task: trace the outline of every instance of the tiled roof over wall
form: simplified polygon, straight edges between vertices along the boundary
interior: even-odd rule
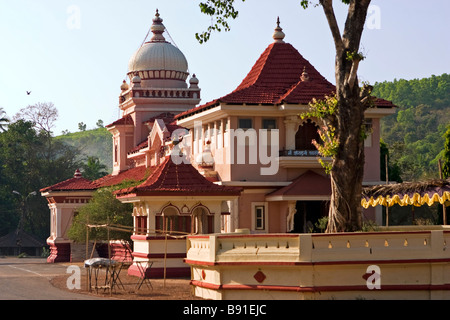
[[[146,181],[136,187],[127,188],[117,191],[116,194],[119,197],[129,194],[144,195],[184,195],[188,196],[197,195],[211,196],[220,195],[239,195],[240,188],[218,185],[208,180],[195,169],[191,164],[182,162],[178,164],[173,161],[169,155],[148,178]]]
[[[221,103],[232,104],[245,104],[249,105],[256,104],[308,104],[313,98],[320,99],[327,95],[333,94],[336,89],[334,85],[327,80],[315,69],[313,65],[300,54],[291,44],[282,42],[274,42],[267,47],[238,87],[232,92],[220,98],[186,111],[176,116],[176,119],[180,119],[195,113],[197,113],[215,106]],[[391,102],[378,98],[374,101],[376,106],[385,107],[395,107]]]

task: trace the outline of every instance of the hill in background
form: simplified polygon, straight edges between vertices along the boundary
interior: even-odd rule
[[[79,160],[85,160],[89,156],[93,156],[99,158],[100,162],[101,163],[107,166],[108,173],[112,173],[112,138],[111,133],[108,132],[106,128],[101,127],[96,129],[81,131],[73,133],[69,133],[58,136],[54,138],[60,140],[66,144],[74,147],[79,150]]]
[[[450,123],[450,75],[445,73],[439,76],[433,75],[427,78],[408,80],[403,79],[378,83],[374,83],[373,95],[380,98],[390,100],[399,107],[395,114],[381,119],[381,138],[388,145],[390,158],[389,160],[390,166],[398,167],[402,181],[416,181],[422,179],[439,178],[438,161],[443,156],[444,148],[444,135],[446,128]]]

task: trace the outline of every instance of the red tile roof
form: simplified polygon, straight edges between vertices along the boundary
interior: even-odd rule
[[[77,191],[89,190],[93,190],[97,189],[97,186],[89,180],[85,178],[81,177],[75,177],[68,179],[50,186],[40,189],[40,192],[63,191],[72,191],[79,190]]]
[[[171,157],[167,156],[164,160],[150,176],[141,184],[137,186],[120,190],[115,193],[119,198],[132,194],[137,196],[150,195],[157,196],[170,195],[194,196],[199,195],[206,196],[229,195],[239,195],[241,190],[240,188],[218,185],[208,180],[195,169],[192,165],[181,162],[179,165],[172,161]]]
[[[128,152],[127,154],[129,155],[135,153],[144,148],[147,148],[148,146],[148,140],[146,137],[146,139],[133,148],[129,151]]]
[[[165,112],[163,113],[162,113],[157,116],[151,118],[143,122],[146,124],[148,123],[149,124],[153,123],[154,121],[158,119],[162,119],[164,122],[165,123],[170,123],[174,121],[175,113]]]
[[[373,97],[373,102],[376,107],[381,108],[397,108],[397,106],[392,103],[393,102],[381,98]]]
[[[98,187],[104,187],[116,185],[123,182],[132,180],[136,181],[140,181],[145,179],[150,173],[154,171],[154,167],[139,166],[134,168],[129,169],[119,172],[119,174],[115,175],[110,174],[98,179],[92,182]]]
[[[79,175],[74,176],[74,177],[50,186],[40,189],[40,192],[63,191],[82,191],[91,190],[93,191],[99,188],[104,187],[116,185],[125,181],[133,180],[138,181],[144,180],[154,169],[153,167],[147,168],[144,166],[137,167],[122,171],[116,175],[107,175],[94,181],[91,181]]]
[[[178,118],[203,109],[220,102],[234,104],[276,104],[283,103],[287,97],[290,103],[308,103],[312,97],[320,98],[335,91],[335,87],[320,74],[291,44],[274,42],[268,46],[256,62],[251,70],[236,89],[229,94],[208,103],[202,106],[191,109],[176,116]],[[305,70],[309,77],[308,84],[300,86],[300,77]],[[289,95],[294,92],[296,95]]]
[[[219,103],[236,104],[280,104],[284,103],[293,104],[308,104],[313,98],[320,99],[335,92],[335,86],[327,80],[315,69],[313,65],[300,54],[291,44],[274,42],[267,47],[256,62],[248,74],[234,91],[220,98],[178,114],[175,118],[179,119],[202,111],[218,105]],[[388,101],[380,99],[376,99],[376,106],[379,102],[381,107],[393,107],[394,105]],[[302,81],[301,77],[304,70],[308,76],[308,81]]]
[[[134,125],[134,123],[133,119],[130,114],[127,115],[117,120],[110,124],[106,125],[106,127],[108,127],[120,125]]]
[[[314,195],[331,196],[331,186],[330,179],[313,171],[309,170],[295,179],[290,184],[267,195],[267,197],[278,196],[302,196],[306,195],[310,196]]]

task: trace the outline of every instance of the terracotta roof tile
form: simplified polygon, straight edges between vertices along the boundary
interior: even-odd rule
[[[331,196],[331,184],[329,178],[309,170],[295,179],[290,184],[267,195],[267,197],[278,196],[295,196],[312,195],[316,195]]]
[[[136,187],[127,188],[117,191],[116,194],[119,197],[129,194],[144,195],[153,195],[157,196],[164,195],[186,195],[190,196],[197,195],[209,196],[224,195],[239,195],[241,190],[240,188],[218,185],[208,180],[195,169],[192,165],[181,162],[179,165],[172,161],[171,157],[167,156],[166,158],[148,178],[146,181]]]
[[[144,179],[156,168],[153,167],[139,166],[134,168],[128,169],[120,172],[116,175],[109,174],[92,182],[98,187],[104,187],[116,185],[125,181],[131,180],[140,181]]]
[[[108,127],[120,125],[134,125],[134,122],[132,117],[129,114],[117,120],[110,124],[106,125],[106,127]]]
[[[128,152],[127,154],[131,154],[135,153],[144,148],[147,148],[148,146],[148,140],[146,137],[146,139],[133,148],[129,151]]]
[[[379,108],[395,108],[398,107],[391,102],[393,101],[386,100],[381,98],[373,97],[374,101],[374,105]]]
[[[97,189],[97,186],[89,180],[85,178],[81,177],[74,177],[69,179],[68,179],[50,186],[40,189],[40,192],[61,191],[89,190],[93,190]]]
[[[151,167],[140,166],[126,170],[125,170],[116,175],[112,175],[110,174],[96,180],[92,181],[80,176],[75,177],[71,178],[50,186],[40,189],[40,192],[63,191],[74,191],[95,190],[99,188],[104,187],[116,185],[125,181],[130,180],[140,181],[146,178],[150,172],[151,172],[155,169]]]
[[[278,104],[284,102],[283,99],[287,93],[295,89],[295,95],[289,96],[289,103],[308,103],[312,97],[321,98],[334,90],[334,86],[323,77],[291,44],[285,43],[272,43],[264,51],[254,65],[251,70],[236,89],[231,93],[204,105],[184,112],[176,116],[176,118],[198,111],[218,102],[233,104]],[[309,78],[307,86],[300,86],[299,83],[303,70],[308,73]]]
[[[150,124],[154,122],[154,121],[158,119],[162,119],[164,122],[165,123],[170,123],[174,121],[175,113],[165,112],[163,113],[162,113],[157,116],[151,118],[143,122],[146,124]]]
[[[315,69],[313,65],[300,54],[291,44],[275,42],[269,45],[261,55],[254,65],[251,70],[236,89],[232,92],[220,98],[186,111],[175,116],[176,120],[218,105],[219,103],[238,104],[280,104],[284,103],[295,104],[308,104],[313,98],[320,99],[335,92],[335,86],[327,80]],[[375,106],[386,107],[395,107],[392,103],[390,104],[380,99],[376,99]],[[304,71],[307,73],[308,81],[302,81],[301,76]]]

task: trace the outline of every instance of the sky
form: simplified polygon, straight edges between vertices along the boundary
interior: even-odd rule
[[[299,5],[300,0],[257,0],[235,1],[239,14],[238,19],[230,21],[231,31],[212,34],[211,38],[206,44],[198,44],[194,33],[205,31],[212,20],[200,12],[199,1],[185,0],[132,0],[128,1],[108,0],[0,0],[0,106],[10,119],[22,108],[40,102],[52,102],[60,113],[52,132],[57,136],[64,130],[76,132],[80,122],[86,123],[88,129],[93,129],[100,118],[106,125],[120,118],[118,103],[121,82],[126,78],[128,60],[141,44],[148,32],[157,8],[173,42],[184,54],[188,62],[190,75],[196,73],[201,90],[202,104],[226,95],[236,88],[268,45],[272,43],[272,36],[278,16],[285,35],[285,42],[291,43],[326,78],[334,84],[334,45],[322,7],[311,7],[305,10]],[[371,83],[401,79],[423,78],[450,72],[450,18],[450,0],[419,0],[372,0],[361,44],[361,51],[366,57],[359,66],[359,79]],[[342,31],[345,20],[347,6],[335,0],[336,12]]]

